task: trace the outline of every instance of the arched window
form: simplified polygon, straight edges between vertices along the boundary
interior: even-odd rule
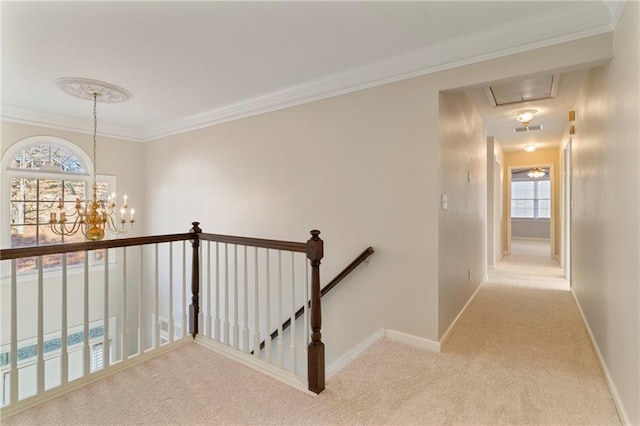
[[[1,170],[3,175],[2,214],[2,247],[17,247],[85,241],[82,232],[72,236],[60,236],[53,233],[48,224],[51,212],[55,211],[60,201],[72,211],[77,198],[86,199],[91,185],[92,163],[84,151],[68,140],[51,136],[37,136],[23,139],[12,146],[2,157]],[[113,185],[113,180],[102,177],[98,179],[98,195],[107,194]],[[21,259],[17,269],[22,271],[35,269],[35,259]],[[61,256],[45,256],[43,266],[48,268],[60,265]],[[68,256],[68,265],[84,262],[84,253],[73,253]]]

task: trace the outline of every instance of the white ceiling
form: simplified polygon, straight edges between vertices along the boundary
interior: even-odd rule
[[[586,69],[559,74],[559,84],[557,96],[553,98],[492,107],[489,103],[484,87],[477,87],[466,90],[467,96],[476,107],[484,120],[487,135],[493,136],[505,151],[521,150],[526,145],[534,145],[538,148],[546,148],[558,146],[568,126],[568,112],[572,109],[586,76]],[[530,122],[530,126],[543,125],[543,130],[519,133],[513,131],[514,127],[522,127],[522,123],[516,120],[516,110],[533,109],[538,111]]]
[[[86,131],[90,129],[91,104],[60,92],[51,82],[58,77],[79,77],[95,79],[119,85],[132,92],[135,98],[124,104],[99,105],[101,133],[143,141],[367,87],[612,30],[624,4],[616,1],[572,2],[543,1],[351,2],[14,2],[1,1],[2,119]]]

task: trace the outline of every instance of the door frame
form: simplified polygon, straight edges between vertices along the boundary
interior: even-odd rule
[[[550,205],[550,256],[555,259],[558,249],[556,246],[556,227],[555,202],[556,198],[555,183],[555,172],[553,163],[539,163],[530,165],[529,164],[509,166],[507,170],[506,183],[505,200],[506,214],[504,218],[506,233],[506,242],[505,253],[511,254],[512,229],[511,222],[511,193],[512,173],[513,169],[532,168],[536,167],[549,168],[551,196]]]

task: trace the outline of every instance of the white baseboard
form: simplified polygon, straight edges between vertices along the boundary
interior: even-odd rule
[[[582,309],[579,301],[573,289],[570,290],[570,291],[575,301],[592,344],[600,363],[602,370],[604,373],[605,379],[611,394],[619,416],[624,425],[631,425],[630,421],[623,404],[616,387],[613,381],[603,357]]]
[[[150,350],[141,354],[133,356],[124,361],[117,362],[104,369],[67,383],[67,384],[56,387],[41,394],[30,397],[2,409],[0,418],[4,419],[30,408],[73,391],[97,381],[149,360],[185,345],[193,342],[189,335],[185,338],[162,346],[156,349]]]
[[[549,238],[529,237],[513,237],[512,235],[512,240],[528,241],[532,241],[551,242],[551,239]]]
[[[435,341],[421,337],[413,335],[390,329],[385,329],[385,336],[390,339],[396,341],[420,348],[427,349],[434,352],[440,352],[441,347],[440,342]]]
[[[380,329],[359,344],[347,353],[329,365],[326,370],[326,375],[327,379],[336,373],[348,364],[357,358],[370,346],[377,341],[385,336],[385,329]]]
[[[439,344],[442,349],[450,337],[459,319],[465,311],[472,303],[475,299],[477,294],[484,284],[488,281],[488,276],[476,289],[469,299],[455,318],[450,325],[441,338]]]
[[[225,345],[210,339],[210,338],[197,335],[195,339],[195,343],[200,345],[222,355],[260,372],[270,377],[307,394],[311,396],[317,395],[307,389],[306,381],[306,377],[298,376],[262,361],[256,360],[253,355],[249,355],[238,351]]]

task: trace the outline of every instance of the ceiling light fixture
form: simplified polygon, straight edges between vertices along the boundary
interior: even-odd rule
[[[105,199],[98,198],[97,181],[97,103],[99,98],[101,102],[114,103],[124,102],[132,97],[131,93],[117,86],[95,80],[72,78],[61,78],[54,81],[57,87],[66,93],[79,98],[93,101],[93,168],[92,199],[87,201],[77,198],[72,212],[67,212],[64,207],[64,201],[60,199],[58,205],[58,210],[50,213],[49,226],[56,235],[70,236],[80,232],[89,240],[94,241],[102,240],[107,230],[116,234],[126,233],[133,228],[135,210],[128,207],[126,194],[124,195],[122,207],[118,210],[115,193]]]
[[[518,111],[516,113],[516,119],[521,122],[522,122],[525,127],[528,127],[529,123],[537,112],[537,110],[533,109],[526,109],[528,110],[524,110]]]
[[[537,179],[544,177],[546,174],[546,172],[542,169],[538,167],[534,167],[536,168],[532,168],[527,174],[530,178]]]
[[[525,145],[524,147],[524,151],[529,152],[534,152],[536,150],[536,146],[534,145]]]

